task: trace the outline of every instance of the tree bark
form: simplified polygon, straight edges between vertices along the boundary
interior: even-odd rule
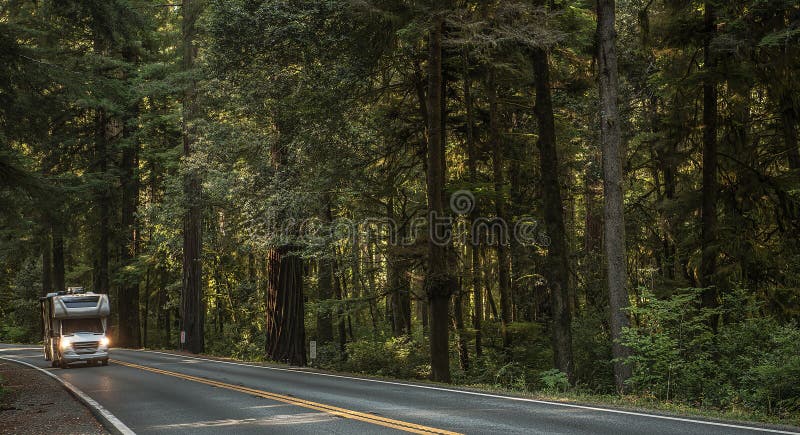
[[[109,293],[109,248],[110,230],[109,226],[110,216],[110,188],[107,184],[106,176],[108,169],[108,142],[110,138],[107,131],[109,121],[103,109],[98,112],[96,139],[96,149],[99,173],[103,179],[97,193],[97,210],[98,236],[96,248],[94,286],[96,293]]]
[[[333,261],[331,252],[325,252],[318,262],[318,300],[325,305],[323,309],[317,311],[317,338],[321,344],[329,343],[333,341],[333,330],[332,313],[329,307],[330,300],[333,298]],[[331,199],[330,194],[325,194],[323,200],[324,206],[323,216],[324,222],[330,224],[332,221]]]
[[[618,100],[619,87],[616,46],[615,15],[615,0],[598,0],[598,55],[601,134],[603,166],[603,184],[605,197],[604,210],[604,250],[606,258],[606,276],[608,289],[612,346],[612,354],[615,359],[614,372],[616,387],[622,393],[625,389],[625,382],[631,375],[631,367],[619,360],[629,356],[631,351],[619,342],[623,329],[630,324],[625,310],[629,304],[627,290],[623,182],[624,167],[623,162],[625,152],[621,139]]]
[[[43,231],[42,250],[42,289],[41,296],[44,296],[48,293],[53,291],[53,279],[52,256],[52,251],[51,232],[49,227]]]
[[[469,356],[469,352],[466,337],[466,332],[464,318],[464,292],[459,289],[454,300],[454,318],[455,326],[458,336],[458,345],[460,366],[462,370],[468,370],[470,365]]]
[[[389,312],[391,320],[392,334],[395,337],[411,334],[411,314],[410,281],[407,275],[409,262],[405,256],[398,253],[395,246],[390,246],[387,255],[387,283],[389,287]],[[396,228],[398,240],[404,240],[407,236],[407,223],[398,221],[398,216],[394,208],[394,201],[390,201],[387,205],[387,216],[400,227]],[[402,215],[400,219],[406,219]]]
[[[791,170],[796,170],[800,169],[800,152],[798,149],[798,133],[797,129],[798,121],[798,111],[791,94],[787,93],[781,97],[780,105],[781,119],[785,146],[787,151],[787,161],[788,165]]]
[[[65,291],[66,289],[65,274],[64,239],[62,229],[53,228],[52,261],[53,272],[53,289],[58,292]]]
[[[334,291],[336,299],[340,301],[339,305],[336,312],[337,317],[336,317],[338,341],[340,355],[342,360],[347,360],[346,346],[347,340],[346,320],[347,316],[345,313],[342,301],[347,297],[343,287],[340,276],[335,273],[334,276]]]
[[[455,286],[455,280],[449,271],[447,259],[447,242],[434,238],[444,216],[444,185],[446,169],[444,156],[442,102],[443,97],[442,90],[442,37],[444,22],[442,15],[438,13],[434,18],[429,37],[429,50],[428,115],[429,121],[428,128],[427,173],[426,181],[429,216],[428,266],[425,282],[426,291],[430,312],[430,344],[432,380],[450,383],[449,352],[449,313],[450,297]]]
[[[545,225],[550,241],[547,251],[547,266],[545,275],[552,299],[551,307],[552,315],[551,328],[555,366],[573,380],[573,365],[571,331],[571,313],[569,309],[569,268],[565,226],[563,212],[563,204],[560,186],[558,155],[556,145],[555,126],[550,86],[548,53],[541,48],[533,49],[532,57],[536,90],[535,111],[539,129],[538,145],[540,152],[540,165]]]
[[[182,347],[193,353],[200,353],[204,351],[204,314],[202,275],[202,237],[201,182],[195,169],[189,169],[185,180],[184,191],[187,207],[184,219],[183,244],[183,275],[181,309],[182,331],[185,331],[186,344]],[[183,0],[183,70],[189,73],[194,67],[194,60],[197,50],[194,40],[196,33],[196,23],[200,10],[200,2],[195,0]],[[188,159],[192,155],[195,138],[193,122],[196,117],[195,85],[192,80],[186,90],[183,103],[183,135],[184,157]]]
[[[136,215],[140,185],[138,177],[138,143],[132,139],[130,144],[123,149],[120,168],[122,185],[121,225],[124,236],[124,243],[120,250],[121,263],[123,267],[132,265],[137,254],[138,246],[138,233],[136,225]],[[139,285],[138,279],[137,282],[124,282],[119,290],[118,299],[119,326],[117,344],[121,347],[139,347],[141,343],[140,336]]]
[[[700,281],[702,286],[706,288],[702,294],[702,307],[707,308],[715,308],[718,304],[717,299],[718,295],[714,277],[716,269],[717,205],[718,185],[716,175],[718,162],[717,149],[717,141],[718,113],[716,80],[713,76],[716,61],[710,45],[715,33],[715,12],[711,3],[707,1],[705,5],[704,19],[706,35],[704,45],[704,62],[705,76],[703,84],[703,142],[702,175],[703,180],[701,217],[702,223]],[[716,329],[716,322],[712,322],[712,328]]]
[[[299,366],[306,366],[304,311],[304,304],[302,288],[303,270],[302,259],[294,252],[297,248],[290,246],[284,246],[270,250],[268,256],[268,285],[266,297],[266,355],[271,360]]]

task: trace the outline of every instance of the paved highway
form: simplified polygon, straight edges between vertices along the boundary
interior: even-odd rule
[[[116,349],[112,351],[112,363],[106,367],[88,367],[76,365],[69,369],[51,369],[38,348],[29,346],[0,345],[0,356],[30,363],[46,370],[78,387],[137,434],[220,433],[409,433],[526,434],[717,434],[800,433],[800,430],[759,427],[738,423],[726,423],[544,402],[489,394],[467,392],[426,385],[418,385],[309,372],[305,370],[255,366],[154,352]]]

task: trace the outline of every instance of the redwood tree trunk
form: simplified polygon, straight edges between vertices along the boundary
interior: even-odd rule
[[[535,110],[539,128],[538,146],[540,151],[541,178],[545,226],[550,243],[547,249],[547,265],[545,273],[552,300],[551,304],[552,318],[551,328],[555,366],[573,380],[573,365],[571,331],[571,313],[569,309],[569,268],[565,226],[563,214],[563,205],[559,177],[559,164],[556,146],[555,128],[549,74],[549,61],[547,52],[538,48],[533,51],[532,58],[536,85],[536,95]]]
[[[702,306],[706,308],[712,308],[717,306],[717,289],[715,285],[716,260],[717,206],[718,185],[716,177],[717,167],[717,96],[716,81],[712,74],[712,70],[716,64],[710,45],[715,32],[715,12],[710,2],[706,2],[704,15],[706,36],[704,46],[704,65],[706,72],[703,87],[703,140],[702,175],[703,179],[701,216],[702,220],[700,281],[702,286],[706,288],[702,295]],[[712,327],[716,329],[716,322],[712,322]]]
[[[109,245],[110,231],[109,227],[110,213],[110,188],[107,184],[106,177],[108,162],[108,143],[107,127],[108,121],[105,111],[101,109],[98,114],[96,137],[96,147],[98,166],[98,171],[104,179],[97,193],[97,224],[98,236],[96,249],[94,283],[95,291],[101,293],[109,293]]]
[[[184,222],[183,242],[183,279],[181,309],[181,318],[186,337],[185,349],[193,353],[201,353],[204,349],[204,313],[202,279],[202,237],[201,182],[195,170],[190,169],[186,176],[184,190],[187,206]],[[196,29],[196,21],[200,11],[199,3],[192,0],[183,0],[183,36],[184,40],[183,67],[186,72],[193,68],[196,51],[194,40]],[[192,82],[185,92],[183,104],[183,134],[184,156],[190,158],[195,139],[193,123],[196,111],[195,96],[195,86]]]
[[[304,312],[304,304],[302,288],[302,280],[303,268],[302,259],[294,252],[296,248],[288,245],[270,250],[267,263],[268,271],[268,284],[266,296],[266,355],[270,360],[288,363],[293,365],[302,366],[306,365]]]
[[[53,276],[53,290],[58,291],[66,291],[65,272],[64,243],[64,238],[62,230],[57,228],[53,228],[52,260]]]
[[[43,231],[42,250],[42,288],[41,297],[53,291],[52,251],[52,245],[50,237],[50,228],[48,228]]]
[[[430,313],[430,344],[432,380],[442,382],[450,382],[449,355],[449,300],[456,282],[449,272],[447,261],[447,242],[435,239],[437,219],[444,218],[444,184],[445,170],[444,147],[442,131],[443,120],[442,113],[442,37],[444,21],[442,15],[437,15],[433,19],[429,43],[429,77],[427,101],[428,117],[427,184],[427,193],[429,216],[428,267],[425,284]]]
[[[622,144],[619,121],[618,98],[619,90],[616,45],[615,18],[615,0],[598,0],[598,54],[601,134],[603,165],[603,184],[605,197],[604,210],[604,232],[603,243],[606,260],[606,272],[609,300],[610,319],[613,357],[619,359],[629,356],[631,351],[620,343],[622,330],[630,324],[624,309],[629,305],[627,290],[623,184],[623,164],[624,148]],[[625,382],[631,375],[631,367],[617,360],[614,364],[615,383],[619,392],[624,391]]]
[[[125,147],[122,152],[122,159],[120,167],[122,174],[122,229],[125,239],[120,254],[123,267],[131,265],[135,258],[138,247],[138,238],[135,215],[138,205],[139,187],[138,172],[135,168],[138,164],[138,145],[134,139],[130,145]],[[124,282],[119,290],[118,299],[119,326],[118,345],[122,347],[140,347],[140,343],[139,282]]]

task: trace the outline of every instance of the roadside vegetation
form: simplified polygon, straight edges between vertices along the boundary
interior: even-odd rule
[[[38,297],[73,285],[111,295],[113,346],[159,348],[389,377],[479,386],[513,392],[799,423],[800,399],[800,5],[795,0],[463,0],[441,1],[351,0],[301,1],[275,0],[20,0],[0,3],[0,342],[35,343],[41,339]]]
[[[737,297],[726,299],[720,308],[712,311],[700,308],[696,302],[699,289],[682,289],[669,299],[659,300],[643,292],[646,302],[631,311],[641,325],[626,330],[624,342],[634,351],[630,359],[635,369],[628,383],[629,391],[623,395],[613,394],[613,378],[609,371],[610,359],[603,366],[597,367],[598,358],[591,352],[576,352],[576,381],[573,385],[562,371],[551,368],[549,344],[535,328],[514,330],[514,341],[521,344],[514,348],[512,362],[507,362],[502,348],[496,343],[487,345],[486,355],[466,370],[453,365],[453,383],[458,386],[543,399],[654,410],[719,418],[799,425],[800,371],[800,329],[795,325],[783,325],[774,319],[754,316],[760,305],[751,299],[747,301],[746,290],[737,290]],[[387,337],[383,336],[347,343],[345,360],[334,344],[317,347],[317,359],[310,361],[310,366],[330,371],[417,381],[430,379],[430,367],[424,338],[420,336]],[[251,350],[210,350],[210,354],[254,362],[266,362],[262,351],[256,346]],[[609,355],[608,338],[601,333],[575,334],[581,349],[604,349]],[[740,320],[722,326],[715,336],[705,322],[710,315],[719,315]],[[588,322],[593,322],[601,332],[602,318],[579,318],[573,328],[576,332],[589,331]],[[457,350],[454,345],[451,349],[453,359],[457,358]]]

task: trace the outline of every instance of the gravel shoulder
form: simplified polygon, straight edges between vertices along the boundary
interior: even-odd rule
[[[32,368],[0,359],[0,385],[3,391],[0,395],[0,434],[37,434],[57,432],[64,434],[109,434],[87,408],[69,393],[55,380]]]

